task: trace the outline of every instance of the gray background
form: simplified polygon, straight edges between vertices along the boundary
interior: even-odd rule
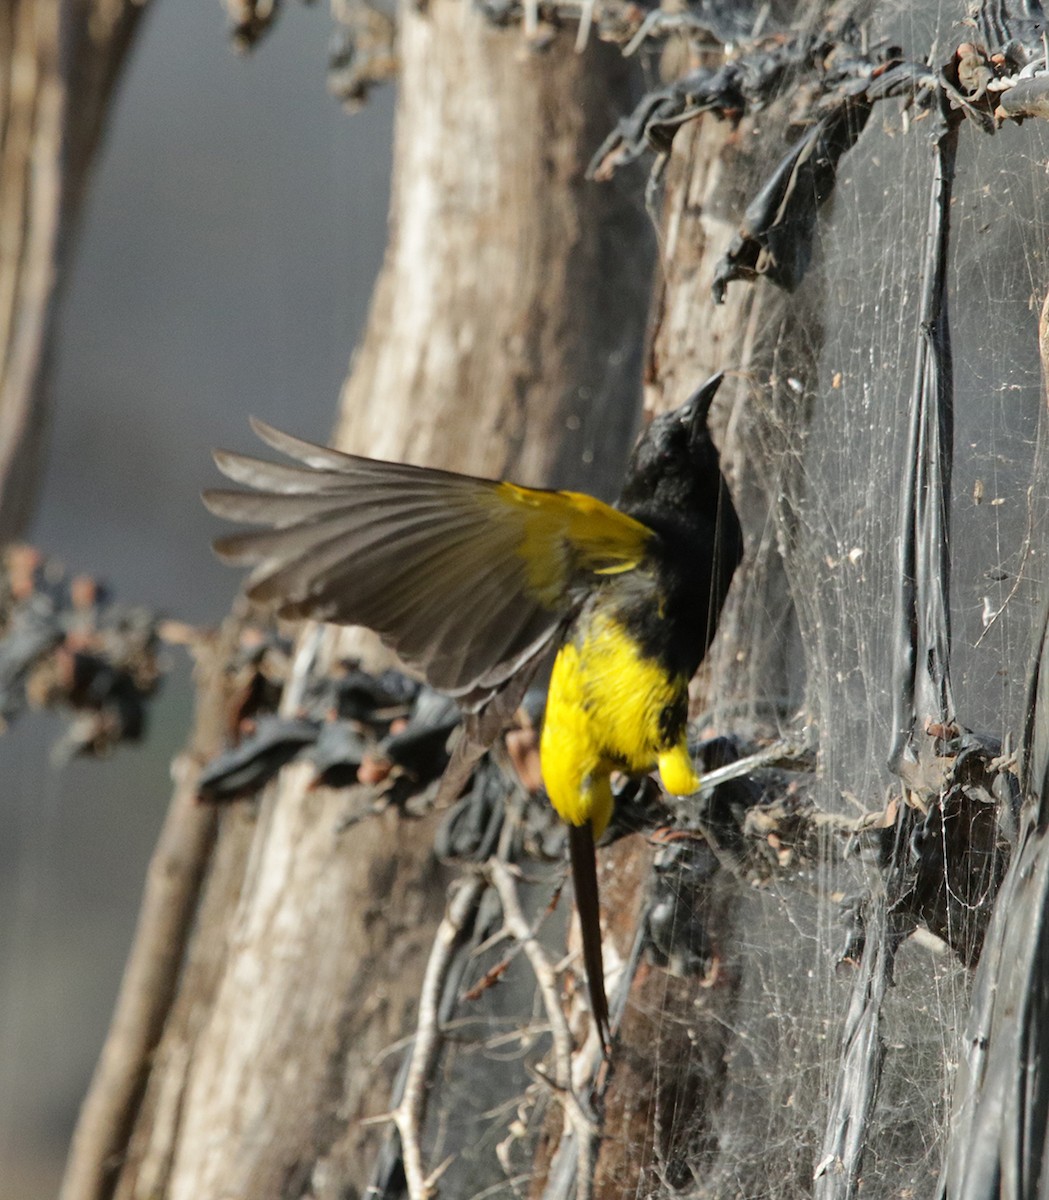
[[[211,557],[208,544],[216,525],[197,501],[200,488],[217,480],[208,455],[212,445],[250,446],[246,415],[256,413],[307,437],[326,438],[350,355],[362,328],[385,237],[393,95],[386,89],[361,113],[348,116],[324,90],[330,21],[324,8],[288,7],[272,36],[248,59],[232,53],[217,0],[157,0],[143,27],[118,96],[90,196],[60,326],[54,420],[43,490],[30,539],[72,569],[101,575],[122,601],[150,605],[204,626],[222,619],[238,580]],[[46,717],[26,717],[0,740],[0,1200],[34,1200],[54,1196],[72,1123],[102,1042],[132,931],[146,864],[169,796],[168,763],[184,741],[191,705],[188,664],[173,651],[173,674],[154,708],[150,738],[104,762],[79,762],[56,773],[47,755],[62,726]]]

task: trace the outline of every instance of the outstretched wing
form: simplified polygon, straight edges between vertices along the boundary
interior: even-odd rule
[[[295,462],[281,465],[227,452],[215,453],[222,472],[251,491],[213,490],[204,493],[205,504],[220,517],[271,528],[223,536],[214,543],[217,553],[229,563],[253,566],[247,590],[256,601],[276,603],[281,614],[370,627],[436,688],[470,700],[495,691],[545,648],[597,576],[633,569],[642,559],[652,531],[645,525],[591,497],[577,493],[537,490],[441,471],[353,456],[301,441],[260,422],[252,423],[262,440]]]

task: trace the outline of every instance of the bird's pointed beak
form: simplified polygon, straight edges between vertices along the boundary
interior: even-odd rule
[[[681,422],[689,428],[692,437],[706,434],[709,412],[714,398],[718,391],[724,377],[723,372],[718,372],[701,385],[693,394],[678,410]]]

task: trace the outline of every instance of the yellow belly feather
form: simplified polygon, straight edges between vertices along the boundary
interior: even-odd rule
[[[690,761],[684,729],[676,742],[668,745],[659,725],[662,712],[687,690],[687,680],[670,677],[658,663],[641,655],[635,642],[611,615],[598,613],[589,621],[584,637],[566,642],[557,655],[550,682],[541,746],[541,759],[544,782],[552,804],[563,820],[576,826],[590,821],[595,838],[601,836],[613,812],[609,773],[617,769],[640,775],[658,766],[665,788],[674,795],[688,795],[699,787],[699,779]]]

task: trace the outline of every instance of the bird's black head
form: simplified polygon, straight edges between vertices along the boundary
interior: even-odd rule
[[[642,434],[630,460],[618,507],[657,529],[668,517],[687,520],[692,516],[713,514],[717,508],[723,485],[718,451],[709,434],[708,417],[711,404],[724,376],[720,372],[709,379],[679,408],[654,418]]]

